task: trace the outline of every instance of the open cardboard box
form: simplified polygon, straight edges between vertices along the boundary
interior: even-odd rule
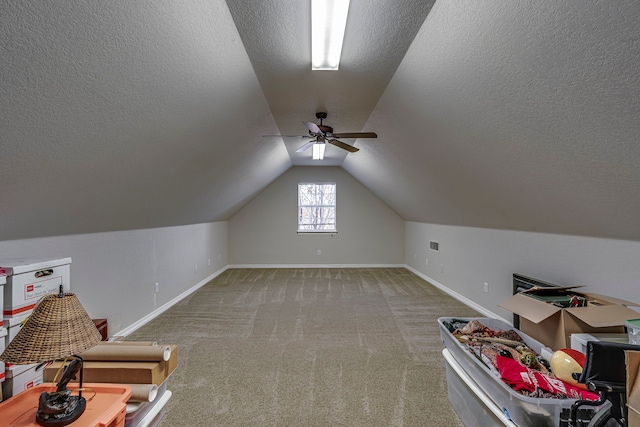
[[[498,305],[520,316],[520,329],[526,334],[548,346],[553,350],[571,347],[570,334],[579,333],[624,333],[625,322],[629,319],[638,318],[638,312],[628,307],[638,307],[637,303],[591,293],[579,293],[570,288],[560,288],[548,289],[532,288],[526,292],[518,293]],[[581,307],[562,307],[531,296],[537,294],[547,294],[551,292],[562,294],[575,294],[586,299],[588,305]]]
[[[628,425],[630,427],[640,427],[640,376],[638,375],[640,370],[640,351],[626,351],[626,365],[627,379],[626,377],[627,389]]]

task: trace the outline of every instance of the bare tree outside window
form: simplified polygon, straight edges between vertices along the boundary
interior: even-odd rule
[[[298,232],[336,232],[336,183],[298,183]]]

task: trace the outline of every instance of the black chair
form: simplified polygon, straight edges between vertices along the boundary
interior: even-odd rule
[[[607,404],[605,408],[596,413],[589,426],[600,426],[611,425],[613,419],[620,426],[627,426],[626,387],[626,373],[625,350],[640,350],[640,346],[613,342],[587,341],[586,358],[582,373],[573,376],[580,383],[586,385],[589,390],[600,392],[600,397],[598,401],[578,400],[572,405],[570,415],[570,427],[579,427],[576,420],[579,407],[584,405],[593,406],[599,406]]]

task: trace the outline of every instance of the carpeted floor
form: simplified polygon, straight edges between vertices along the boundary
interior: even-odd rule
[[[167,388],[173,392],[160,427],[192,426],[462,426],[448,402],[445,366],[441,353],[442,346],[436,319],[443,316],[479,316],[476,312],[429,284],[409,271],[401,268],[341,269],[230,269],[125,339],[178,344],[178,367],[170,377]]]

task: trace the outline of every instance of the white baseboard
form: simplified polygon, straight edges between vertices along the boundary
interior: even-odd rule
[[[450,289],[444,285],[408,265],[404,265],[404,267],[431,284],[469,307],[481,313],[486,317],[498,319],[512,325],[512,321],[503,318],[492,312],[491,311],[458,293]]]
[[[166,303],[140,319],[134,323],[115,334],[112,336],[126,336],[132,333],[152,320],[188,296],[196,291],[229,268],[229,266],[225,266],[204,279],[186,291]]]
[[[262,268],[266,269],[285,268],[402,268],[406,266],[403,264],[238,264],[234,265],[230,265],[229,268],[245,269]]]

